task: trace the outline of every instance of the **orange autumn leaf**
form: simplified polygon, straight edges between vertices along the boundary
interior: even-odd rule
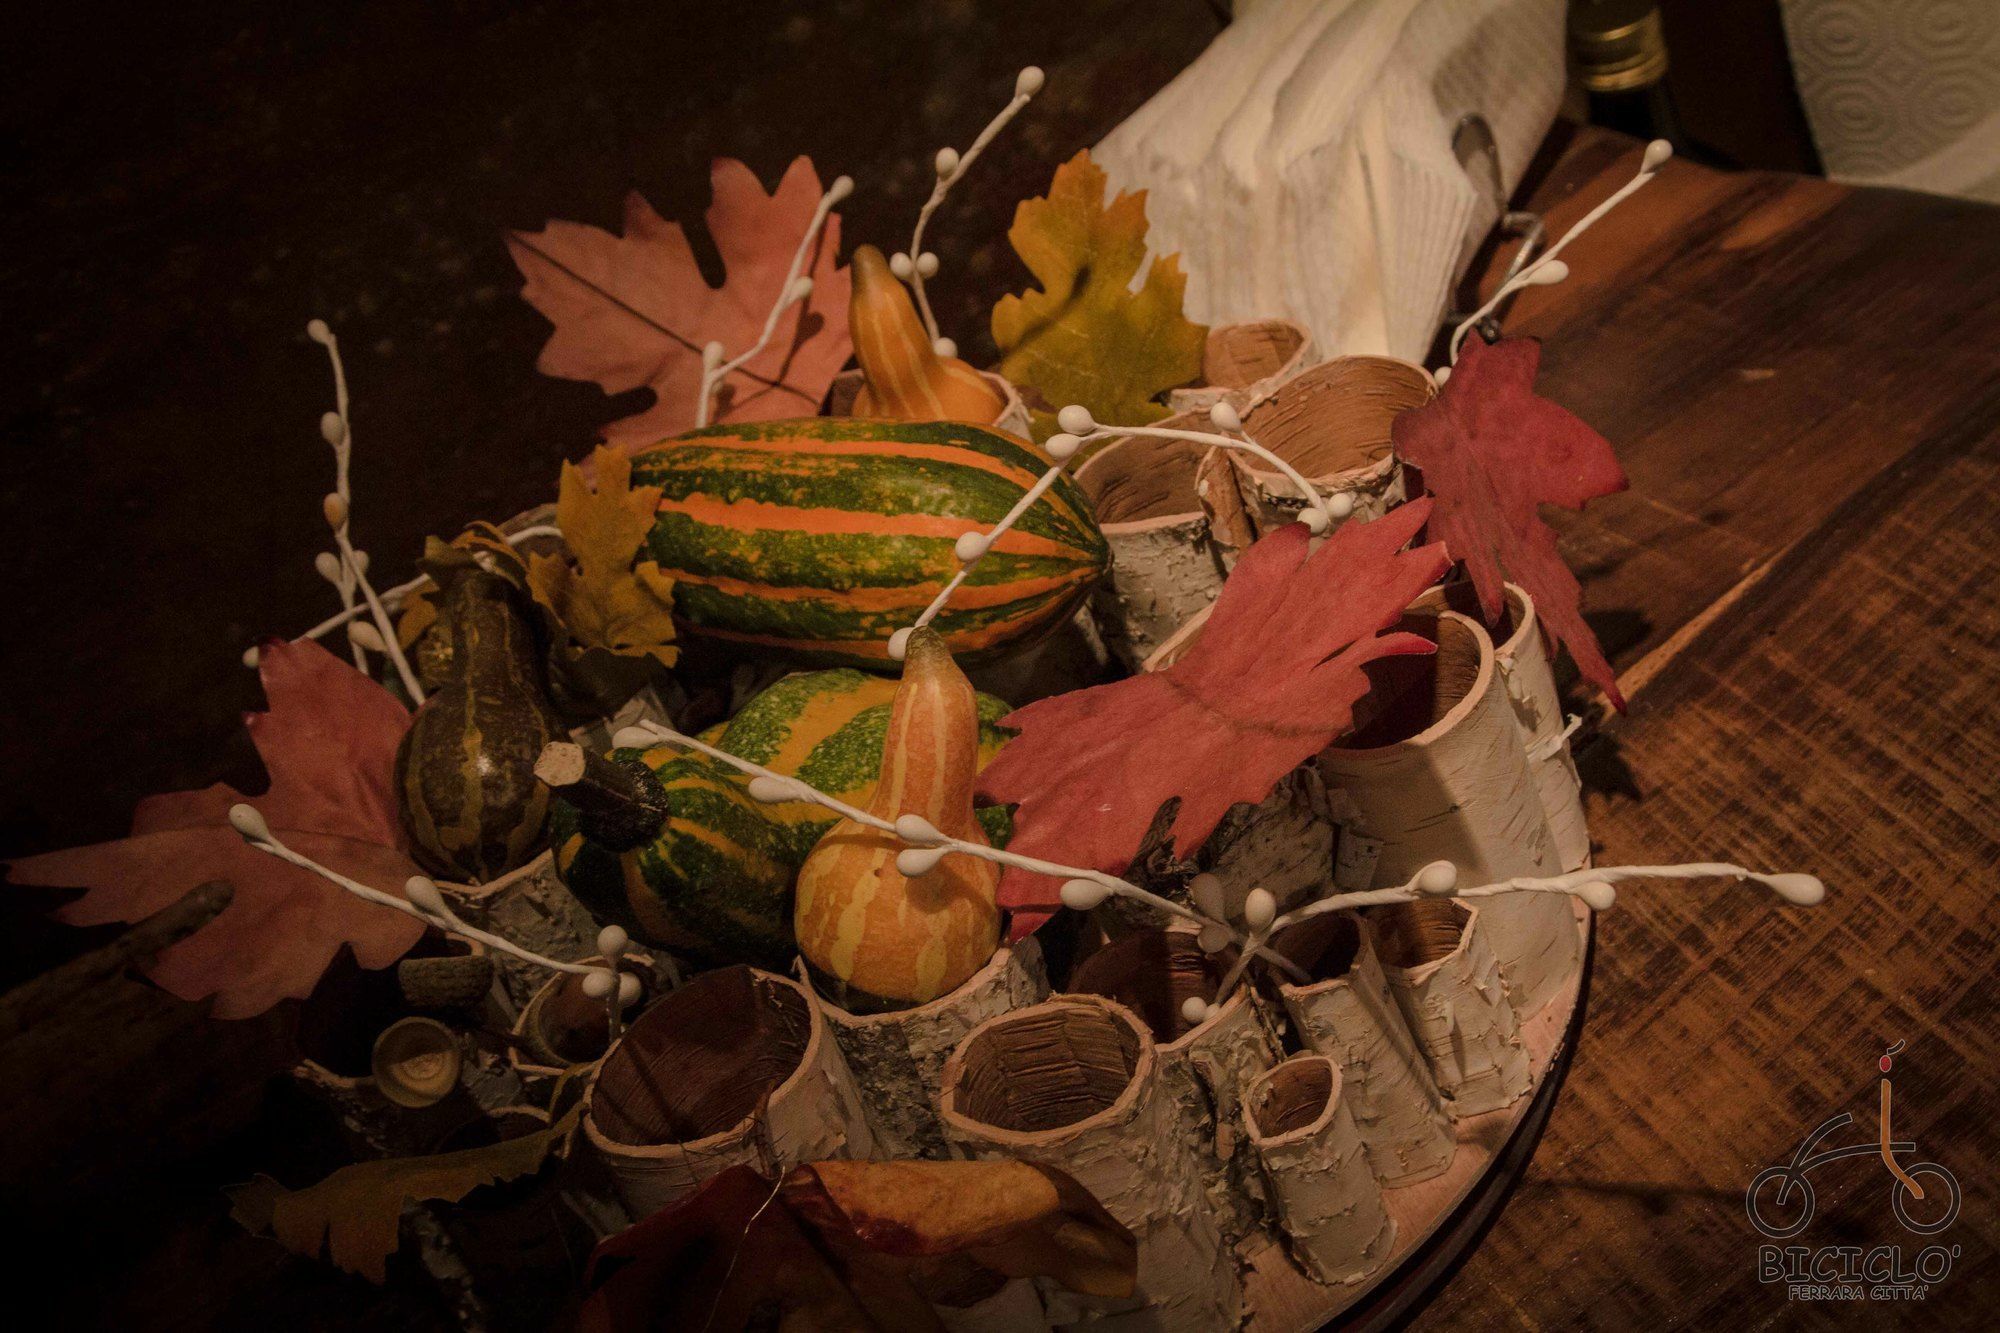
[[[1002,356],[998,371],[1011,382],[1031,387],[1053,409],[1077,402],[1108,425],[1141,425],[1168,415],[1158,396],[1200,375],[1207,329],[1183,317],[1184,281],[1177,254],[1155,258],[1134,291],[1147,252],[1146,192],[1120,193],[1106,206],[1107,175],[1083,152],[1057,169],[1047,197],[1022,201],[1007,238],[1042,288],[1002,298],[992,313],[992,334]],[[1054,429],[1049,413],[1036,414],[1037,439]]]
[[[613,394],[644,386],[655,392],[650,408],[602,428],[603,439],[631,450],[694,428],[705,344],[717,340],[731,357],[753,347],[782,291],[796,249],[810,226],[823,189],[808,157],[793,161],[774,193],[766,195],[749,167],[733,159],[716,159],[710,172],[714,199],[704,218],[725,267],[724,286],[709,287],[680,224],[666,221],[635,191],[626,198],[623,236],[578,222],[552,220],[539,232],[512,232],[507,247],[526,280],[522,295],[556,325],[536,364],[545,374],[594,382]],[[815,282],[810,298],[786,310],[766,351],[723,380],[712,419],[721,423],[814,415],[849,352],[847,271],[838,265],[839,217],[832,215],[802,269]]]
[[[208,880],[225,879],[235,887],[234,899],[214,920],[144,965],[150,980],[190,1002],[215,996],[214,1017],[241,1018],[260,1014],[282,999],[306,997],[343,946],[366,968],[386,968],[414,946],[424,927],[412,917],[365,901],[246,844],[227,823],[228,808],[247,799],[282,839],[305,855],[385,893],[401,896],[404,881],[419,870],[408,858],[393,785],[394,757],[410,716],[386,690],[312,641],[263,644],[259,665],[270,711],[245,715],[245,723],[271,777],[264,795],[248,797],[225,785],[147,797],[134,810],[132,834],[125,839],[13,860],[7,867],[11,883],[89,889],[56,915],[76,926],[140,921]]]

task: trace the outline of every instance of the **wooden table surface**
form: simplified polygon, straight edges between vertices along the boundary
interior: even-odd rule
[[[1417,1320],[1432,1329],[1989,1325],[2000,1281],[1990,1164],[2000,1146],[2000,1044],[1994,1030],[2000,756],[2000,549],[2000,363],[1985,322],[2000,313],[2000,210],[1928,196],[1676,164],[1567,253],[1574,277],[1521,300],[1507,329],[1545,339],[1543,390],[1614,441],[1633,486],[1557,524],[1632,706],[1583,751],[1591,826],[1600,865],[1715,859],[1820,874],[1830,898],[1807,912],[1733,885],[1630,886],[1600,923],[1588,1021],[1565,1090],[1527,1175],[1481,1247]],[[1889,1176],[1873,1156],[1836,1162],[1814,1174],[1819,1219],[1790,1245],[1954,1247],[1952,1270],[1919,1304],[1804,1302],[1761,1280],[1744,1189],[1831,1114],[1855,1112],[1839,1143],[1875,1136],[1878,1056],[1895,1041],[1895,1133],[1956,1174],[1964,1193],[1959,1221],[1936,1238],[1907,1234],[1889,1211]],[[1638,149],[1629,140],[1588,132],[1570,144],[1533,200],[1556,232],[1631,176]]]

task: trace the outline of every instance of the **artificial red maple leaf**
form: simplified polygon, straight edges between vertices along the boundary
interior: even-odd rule
[[[1235,803],[1262,801],[1283,777],[1351,727],[1353,707],[1370,688],[1363,665],[1382,656],[1435,652],[1429,640],[1407,632],[1386,633],[1417,595],[1441,577],[1449,562],[1441,543],[1403,551],[1430,515],[1430,501],[1414,501],[1373,522],[1344,524],[1314,552],[1304,524],[1290,524],[1253,545],[1236,564],[1197,642],[1169,669],[1039,701],[1008,715],[1001,724],[1020,731],[980,775],[980,795],[989,801],[1018,804],[1009,851],[1117,874],[1125,871],[1164,802],[1180,799],[1173,831],[1177,855],[1192,855]],[[1000,885],[999,901],[1013,911],[1012,939],[1029,933],[1056,908],[1057,881],[1009,867]]]
[[[1420,470],[1437,504],[1433,533],[1467,569],[1489,623],[1498,624],[1504,607],[1504,580],[1510,577],[1530,594],[1544,627],[1567,648],[1584,678],[1600,686],[1621,712],[1626,705],[1596,638],[1580,614],[1581,587],[1557,549],[1555,533],[1541,520],[1537,507],[1544,502],[1580,510],[1587,500],[1626,489],[1627,479],[1608,441],[1568,411],[1532,391],[1540,356],[1539,341],[1523,338],[1505,339],[1490,346],[1475,334],[1467,339],[1454,370],[1432,403],[1401,413],[1391,425],[1395,452]]]
[[[260,669],[270,711],[245,715],[245,723],[271,777],[266,794],[250,799],[226,785],[146,797],[135,807],[131,837],[11,861],[9,879],[23,885],[86,887],[90,892],[57,912],[58,919],[79,926],[141,920],[210,879],[228,879],[237,890],[229,906],[203,929],[159,954],[145,969],[156,985],[185,1000],[214,996],[217,1018],[252,1017],[284,998],[306,997],[344,944],[365,968],[386,968],[414,946],[424,927],[412,917],[364,901],[305,871],[248,846],[227,823],[228,808],[248,798],[283,841],[310,858],[384,892],[401,896],[404,880],[420,871],[406,856],[393,784],[394,758],[410,715],[386,690],[312,641],[270,642],[261,648]]]
[[[611,394],[648,386],[657,396],[651,408],[603,427],[603,439],[630,449],[647,446],[695,427],[704,345],[718,340],[731,358],[753,347],[782,291],[794,255],[824,192],[809,157],[794,160],[774,193],[766,196],[751,170],[735,159],[716,159],[711,168],[713,199],[705,221],[725,266],[725,286],[712,289],[703,277],[680,224],[664,221],[636,191],[627,196],[622,237],[583,223],[552,220],[539,233],[513,232],[506,238],[510,252],[527,281],[522,295],[556,325],[536,364],[547,375],[595,382]],[[786,310],[766,351],[723,379],[713,421],[780,419],[814,414],[852,349],[848,328],[849,272],[837,264],[839,217],[830,215],[803,271],[815,284],[808,299]]]

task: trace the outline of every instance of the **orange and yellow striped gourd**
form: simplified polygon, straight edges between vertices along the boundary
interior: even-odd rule
[[[828,831],[805,860],[796,883],[794,933],[817,986],[849,1011],[864,1012],[912,1007],[951,993],[987,963],[999,945],[1000,923],[996,897],[1001,868],[989,861],[962,854],[946,854],[929,873],[912,879],[901,872],[896,859],[906,845],[894,836],[843,818]],[[911,634],[884,744],[880,780],[866,809],[885,820],[917,814],[951,838],[990,845],[974,814],[974,784],[979,764],[979,722],[975,692],[939,635],[925,627]]]
[[[904,286],[894,276],[879,249],[863,245],[851,257],[852,290],[849,307],[850,334],[865,381],[853,404],[853,415],[911,421],[950,420],[991,426],[1006,408],[1004,398],[964,360],[938,356]]]

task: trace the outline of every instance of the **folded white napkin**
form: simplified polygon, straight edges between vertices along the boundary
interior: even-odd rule
[[[1192,65],[1092,150],[1116,187],[1149,189],[1150,242],[1157,253],[1182,252],[1190,315],[1211,324],[1282,315],[1304,324],[1327,354],[1370,353],[1421,358],[1445,313],[1449,292],[1497,213],[1490,170],[1462,168],[1451,142],[1462,116],[1478,112],[1491,126],[1503,192],[1512,190],[1553,118],[1563,87],[1563,0],[1238,0],[1235,20]]]

